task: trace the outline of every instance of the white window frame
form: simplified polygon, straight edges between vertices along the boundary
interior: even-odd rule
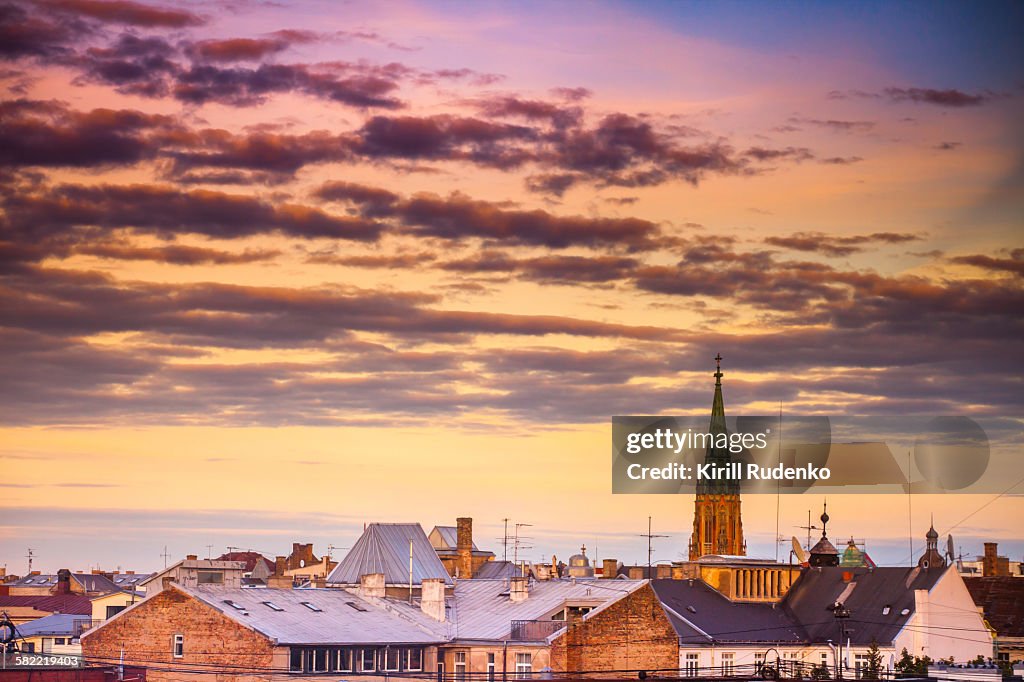
[[[496,657],[495,653],[487,653],[487,671],[486,678],[487,682],[494,682],[496,678]]]
[[[700,653],[686,653],[685,662],[685,667],[684,669],[687,677],[695,677],[699,674],[700,666]]]
[[[360,658],[359,660],[360,672],[375,672],[377,663],[376,658],[376,649],[365,648],[360,650]],[[366,661],[366,654],[369,653],[372,666],[369,668],[365,667]]]
[[[354,655],[352,649],[340,648],[334,651],[334,672],[353,672]],[[344,667],[341,666],[342,656],[347,661],[347,665]]]
[[[516,656],[515,679],[532,679],[532,654],[527,652],[528,653],[517,653]]]
[[[466,651],[457,651],[454,653],[453,664],[453,670],[455,682],[463,682],[467,679],[468,665],[468,655]]]
[[[172,644],[172,654],[174,658],[184,658],[184,635],[180,633],[176,633],[173,637]]]
[[[393,647],[386,647],[384,650],[382,665],[383,672],[395,672],[399,671],[401,663],[401,652],[399,648]],[[394,667],[390,666],[389,657],[394,654]]]
[[[405,649],[405,666],[406,671],[415,672],[421,672],[423,669],[423,649],[416,647],[412,648]],[[412,663],[412,656],[414,653],[418,654],[418,662],[414,668]]]
[[[735,652],[723,652],[721,655],[721,667],[723,675],[732,675],[735,671]]]

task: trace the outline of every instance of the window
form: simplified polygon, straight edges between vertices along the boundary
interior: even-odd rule
[[[495,653],[488,653],[487,658],[487,682],[495,682]]]
[[[371,672],[376,670],[375,649],[361,649],[361,657],[360,670],[366,672]]]
[[[322,612],[322,609],[315,605],[307,601],[300,602],[302,605],[315,612]]]
[[[173,640],[173,645],[172,649],[173,657],[178,658],[183,657],[183,650],[184,638],[183,634],[175,634]]]
[[[327,648],[317,648],[312,650],[313,664],[313,672],[327,672],[328,668],[329,652]]]
[[[456,682],[465,682],[466,678],[467,658],[466,652],[461,651],[459,652],[455,652],[454,664],[455,678]]]
[[[400,662],[400,649],[389,647],[384,650],[384,671],[398,671]]]
[[[284,611],[283,608],[270,601],[261,602],[273,611],[280,612]]]
[[[722,671],[723,675],[733,675],[735,668],[735,654],[731,652],[726,652],[721,655],[722,667]]]
[[[687,653],[685,663],[685,673],[687,677],[697,677],[699,670],[699,654],[695,653]]]
[[[106,619],[112,618],[113,616],[127,608],[127,607],[122,605],[120,606],[106,606]]]
[[[21,646],[23,653],[35,653],[35,643],[23,643],[19,646]]]
[[[223,603],[237,610],[242,611],[245,607],[240,604],[229,599],[223,601]]]
[[[855,675],[856,679],[862,679],[865,672],[868,666],[868,654],[855,654]]]
[[[198,584],[219,584],[223,583],[223,572],[217,571],[205,571],[201,570],[197,572],[197,580]]]
[[[62,637],[59,637],[54,639],[54,645],[65,645],[66,641],[66,639]]]
[[[407,650],[406,651],[406,671],[422,671],[422,649],[416,648],[412,648]]]
[[[516,653],[516,668],[515,673],[516,679],[530,679],[532,675],[532,655],[529,653]]]
[[[335,653],[335,661],[334,670],[341,672],[348,672],[352,671],[352,651],[348,649],[338,649]]]
[[[765,652],[755,652],[754,656],[755,672],[759,674],[763,670],[765,659]]]
[[[290,661],[289,670],[292,672],[301,672],[303,667],[303,650],[298,648],[290,648]]]

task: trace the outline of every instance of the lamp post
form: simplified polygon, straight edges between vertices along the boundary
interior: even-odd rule
[[[836,667],[837,671],[836,675],[836,679],[843,679],[843,643],[845,639],[845,619],[849,618],[851,614],[842,602],[837,601],[829,608],[838,622],[840,631],[840,635],[838,647],[839,654],[837,658]]]

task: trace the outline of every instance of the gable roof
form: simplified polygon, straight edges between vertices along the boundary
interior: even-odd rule
[[[97,593],[109,593],[118,591],[120,587],[104,574],[80,573],[71,573],[71,579],[82,587],[83,591]],[[55,587],[58,582],[58,574],[35,574],[25,576],[9,584],[10,586],[19,588],[26,587]]]
[[[881,644],[890,644],[913,615],[915,606],[914,591],[922,589],[930,591],[949,568],[926,570],[916,567],[844,568],[835,566],[805,569],[779,604],[804,630],[811,642],[821,642],[838,637],[838,627],[835,617],[828,607],[840,600],[851,614],[846,623],[847,631],[853,644],[868,645],[874,640]]]
[[[272,574],[274,570],[275,566],[274,562],[260,553],[253,551],[237,551],[225,553],[215,559],[219,561],[236,561],[244,563],[244,572],[252,572],[258,563],[262,562],[264,566]]]
[[[453,550],[457,549],[457,526],[435,526],[431,532],[429,538],[433,547],[438,550]],[[474,541],[472,545],[472,550],[479,550]]]
[[[385,583],[391,585],[408,585],[410,581],[410,540],[412,544],[412,584],[416,585],[429,578],[442,578],[450,586],[454,581],[441,562],[419,523],[371,523],[346,555],[328,576],[327,583],[346,585],[358,585],[362,575],[381,573],[385,575]]]
[[[1024,579],[1010,576],[991,576],[989,577],[965,577],[964,581],[975,604],[983,609],[985,618],[996,632],[998,637],[1024,637]]]
[[[781,609],[770,603],[733,602],[701,580],[681,580],[660,579],[650,582],[682,644],[707,644],[721,642],[759,642],[770,643],[803,641],[803,634],[799,626]]]
[[[18,636],[25,638],[44,635],[66,636],[75,635],[75,621],[82,620],[82,614],[74,614],[57,613],[16,626]]]
[[[7,607],[13,607],[31,608],[42,612],[83,615],[92,615],[92,606],[90,598],[84,595],[71,594],[69,595],[26,595],[22,596],[0,595],[0,608]]]
[[[330,645],[367,644],[428,644],[440,642],[444,639],[412,619],[404,618],[391,611],[375,607],[347,590],[329,588],[321,589],[245,589],[203,585],[191,588],[174,585],[177,589],[200,600],[230,618],[263,634],[278,644],[319,644]]]

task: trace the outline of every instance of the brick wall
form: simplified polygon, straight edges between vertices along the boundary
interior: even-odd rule
[[[551,666],[557,672],[572,673],[593,672],[610,674],[618,670],[620,676],[635,677],[635,671],[678,671],[679,641],[651,586],[648,583],[622,599],[611,604],[602,610],[571,624],[566,632],[553,642],[551,650]]]
[[[184,675],[194,682],[230,682],[255,678],[250,669],[266,669],[274,664],[272,643],[265,637],[239,624],[205,604],[175,589],[171,588],[149,598],[105,625],[84,635],[82,639],[83,654],[89,661],[104,664],[117,664],[123,647],[125,655],[125,664],[148,667],[147,681],[152,682],[180,682]],[[184,635],[183,657],[175,658],[172,652],[175,633]],[[212,669],[222,670],[216,675],[186,674],[176,670]]]

